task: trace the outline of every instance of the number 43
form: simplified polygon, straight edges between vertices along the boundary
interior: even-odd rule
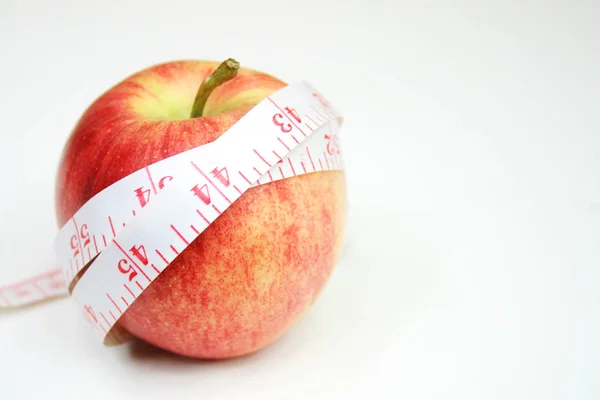
[[[292,125],[283,121],[284,117],[281,113],[277,113],[272,118],[273,122],[276,126],[280,127],[281,131],[285,133],[292,131]],[[295,109],[289,107],[285,107],[285,111],[288,115],[288,119],[292,118],[299,123],[303,122],[302,121],[299,115]]]

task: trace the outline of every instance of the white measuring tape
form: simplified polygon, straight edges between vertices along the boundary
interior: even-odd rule
[[[86,265],[90,264],[74,287],[72,294],[87,320],[104,341],[113,340],[119,333],[114,327],[121,315],[177,256],[236,200],[250,187],[311,172],[344,169],[338,139],[341,115],[307,82],[283,88],[260,102],[214,142],[192,149],[150,165],[126,177],[100,192],[79,209],[58,233],[55,243],[56,252],[62,271],[56,269],[19,283],[0,288],[0,306],[16,306],[66,294],[67,288]]]

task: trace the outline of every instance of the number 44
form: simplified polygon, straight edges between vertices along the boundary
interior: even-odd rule
[[[286,106],[284,110],[299,123],[303,122],[302,121],[295,109],[287,107]]]

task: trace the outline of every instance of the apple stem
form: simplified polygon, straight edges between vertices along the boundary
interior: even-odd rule
[[[194,118],[201,117],[203,114],[204,108],[208,98],[215,88],[237,76],[240,65],[236,60],[229,58],[223,62],[203,81],[198,90],[194,101],[191,113],[190,118]]]

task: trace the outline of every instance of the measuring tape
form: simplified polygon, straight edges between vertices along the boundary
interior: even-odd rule
[[[54,243],[60,268],[0,289],[0,306],[16,306],[67,294],[67,289],[77,279],[72,295],[86,319],[106,344],[120,339],[122,332],[114,328],[121,315],[177,256],[236,200],[251,187],[303,174],[328,170],[342,170],[343,166],[338,139],[341,116],[322,95],[305,82],[283,88],[260,102],[215,141],[162,160],[133,173],[103,190],[82,206],[60,230]]]

